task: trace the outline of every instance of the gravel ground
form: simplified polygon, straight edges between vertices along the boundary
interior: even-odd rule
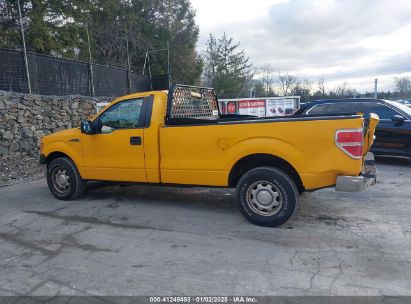
[[[26,156],[10,156],[6,159],[0,159],[0,188],[6,186],[36,179],[44,175],[44,167],[38,164],[38,157]]]

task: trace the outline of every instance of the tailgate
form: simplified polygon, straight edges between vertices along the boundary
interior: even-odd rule
[[[379,122],[379,118],[377,114],[371,113],[366,124],[364,126],[364,135],[363,158],[364,160],[367,153],[370,149],[374,141],[374,137],[376,126],[377,126]]]
[[[371,113],[368,120],[364,126],[363,135],[364,133],[363,150],[363,154],[362,161],[363,161],[361,174],[358,176],[338,176],[336,184],[336,191],[351,192],[356,192],[363,191],[369,186],[375,185],[377,173],[373,153],[368,152],[372,145],[374,140],[374,136],[376,127],[379,121],[379,117],[375,114]]]

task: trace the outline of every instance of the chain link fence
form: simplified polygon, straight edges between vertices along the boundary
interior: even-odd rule
[[[134,92],[146,91],[152,89],[164,89],[168,87],[165,77],[149,78],[122,68],[118,68],[78,61],[70,60],[32,53],[27,53],[27,62],[32,94],[45,95],[60,95],[107,96],[119,96]],[[24,57],[21,51],[5,49],[0,49],[0,90],[17,92],[22,93],[28,93],[28,83],[26,75]]]

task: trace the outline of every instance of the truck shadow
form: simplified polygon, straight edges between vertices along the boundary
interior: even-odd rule
[[[68,223],[82,223],[86,225],[131,229],[146,229],[170,233],[183,233],[188,236],[207,237],[227,240],[249,240],[261,242],[260,244],[274,244],[282,247],[311,249],[336,247],[345,250],[355,250],[360,242],[363,247],[372,248],[374,240],[352,240],[352,236],[364,231],[371,233],[380,229],[381,221],[372,211],[386,205],[382,201],[370,199],[367,193],[359,194],[343,194],[327,189],[312,193],[305,193],[300,197],[300,201],[294,214],[288,222],[278,228],[271,228],[255,226],[246,220],[237,208],[234,191],[225,189],[189,188],[155,187],[136,185],[124,185],[102,182],[89,183],[88,188],[80,203],[57,213],[53,212],[49,215],[41,213],[37,215],[45,215],[63,219]],[[384,230],[391,225],[392,218],[384,218]]]
[[[201,217],[211,213],[215,216],[220,213],[226,217],[227,225],[230,221],[229,218],[233,216],[232,221],[238,223],[239,218],[241,222],[248,223],[242,216],[236,205],[235,195],[233,189],[208,188],[184,188],[162,187],[135,185],[125,185],[103,182],[93,182],[88,184],[86,193],[83,197],[85,200],[102,207],[117,209],[124,211],[130,208],[144,210],[144,212],[154,213],[158,210],[167,208],[170,211],[174,209],[177,214],[181,212]],[[327,224],[340,227],[341,218],[335,219],[333,215],[340,213],[341,209],[338,205],[330,204],[326,204],[329,200],[337,199],[339,193],[329,192],[326,194],[322,191],[316,194],[308,193],[301,195],[297,208],[292,218],[284,225],[280,228],[287,229],[309,224],[316,225]]]
[[[123,184],[104,182],[88,182],[87,189],[84,195],[84,199],[89,201],[102,200],[111,200],[111,206],[118,206],[118,203],[134,202],[155,204],[161,205],[166,204],[170,206],[175,205],[187,206],[187,208],[194,205],[201,208],[209,209],[214,208],[236,210],[233,190],[227,189],[213,188],[215,189],[197,187],[191,188],[163,187],[127,184]]]
[[[85,203],[92,208],[99,209],[98,214],[99,223],[134,226],[139,227],[145,226],[155,230],[165,230],[173,232],[183,232],[191,235],[208,236],[230,240],[236,239],[250,240],[292,248],[298,247],[315,249],[319,246],[340,246],[339,242],[343,239],[345,246],[353,249],[356,245],[350,239],[351,232],[360,229],[375,228],[373,224],[361,210],[356,211],[354,201],[356,197],[347,194],[342,197],[340,193],[324,190],[314,193],[305,193],[300,197],[300,201],[294,214],[288,222],[277,228],[260,227],[252,224],[245,219],[237,208],[233,190],[221,189],[189,188],[151,187],[138,185],[126,186],[115,185],[106,183],[91,183],[89,188],[84,197]]]
[[[224,221],[218,225],[230,227],[237,226],[242,232],[266,229],[249,224],[238,210],[233,189],[207,188],[194,187],[188,188],[162,187],[130,184],[122,185],[117,183],[99,182],[89,182],[83,200],[95,209],[103,208],[101,213],[116,217],[127,217],[129,221],[140,221],[139,216],[149,220],[153,223],[169,223],[168,213],[183,222],[196,218],[196,226],[210,229],[209,222]],[[301,195],[296,211],[290,220],[279,229],[294,229],[299,230],[304,229],[315,230],[325,228],[340,231],[354,229],[358,226],[367,226],[374,225],[367,216],[362,213],[372,205],[376,208],[382,204],[388,194],[382,192],[376,187],[372,192],[354,193],[338,193],[331,189],[326,189]],[[411,167],[410,161],[405,159],[379,158],[379,163],[389,166],[404,166]],[[382,199],[375,201],[376,195]],[[162,220],[162,216],[167,217],[166,221]]]

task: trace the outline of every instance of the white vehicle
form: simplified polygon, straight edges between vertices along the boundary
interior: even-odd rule
[[[409,107],[411,107],[411,99],[404,99],[402,100],[397,100],[397,102],[401,103]]]

